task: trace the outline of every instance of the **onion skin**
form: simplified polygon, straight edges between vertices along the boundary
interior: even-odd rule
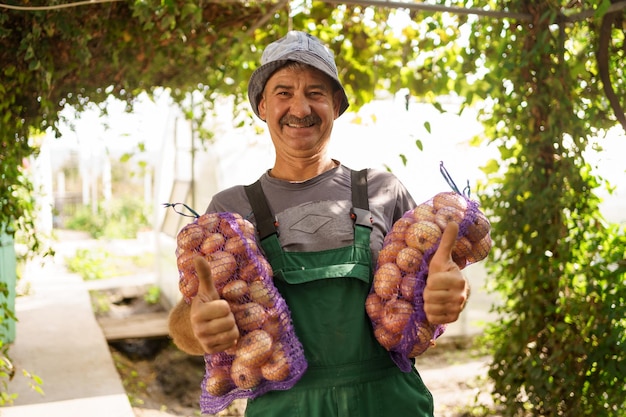
[[[431,205],[427,203],[423,203],[412,210],[411,215],[414,221],[425,221],[434,222],[435,216],[437,210]]]
[[[366,311],[369,317],[372,321],[377,322],[382,318],[384,307],[384,300],[379,297],[376,293],[370,293],[366,299],[365,305]]]
[[[204,239],[205,233],[204,229],[196,223],[191,223],[182,228],[177,237],[177,247],[181,249],[186,251],[193,250],[197,249],[201,244]]]
[[[249,288],[247,282],[240,280],[233,280],[225,284],[221,292],[221,297],[229,301],[239,301],[243,299],[247,296],[249,292]]]
[[[415,223],[407,229],[405,236],[405,242],[407,246],[414,248],[424,253],[433,247],[438,242],[442,235],[442,231],[436,223],[428,221],[420,221]]]
[[[374,329],[374,334],[378,342],[386,349],[390,351],[400,342],[402,334],[396,332],[395,334],[383,326],[379,326]]]
[[[409,273],[413,273],[417,272],[420,267],[422,262],[423,256],[422,252],[417,249],[410,247],[406,247],[399,252],[396,261],[396,263],[400,269],[404,272]]]
[[[240,305],[236,311],[233,311],[236,323],[240,331],[253,331],[261,328],[267,317],[267,313],[263,307],[257,303],[251,302]]]
[[[391,262],[396,262],[397,256],[400,251],[405,247],[404,240],[392,240],[381,249],[378,255],[378,259],[377,261],[378,265],[380,265]]]
[[[467,209],[467,202],[465,198],[461,195],[457,193],[452,191],[445,192],[439,193],[433,197],[433,205],[435,210],[438,211],[442,208],[447,207],[451,207],[461,211],[463,215]]]
[[[209,376],[206,383],[206,390],[210,395],[215,396],[223,396],[235,387],[234,383],[231,377],[228,367],[222,366],[211,369]]]
[[[417,276],[414,274],[406,274],[402,279],[400,286],[400,293],[403,299],[410,302],[414,299],[416,294]]]
[[[200,246],[200,250],[204,255],[209,255],[221,249],[225,245],[226,240],[222,234],[216,232],[214,233],[209,233],[201,244]]]
[[[394,334],[401,334],[409,322],[410,317],[413,311],[413,308],[410,302],[400,299],[396,299],[388,302],[385,306],[381,322],[382,325]]]
[[[468,227],[466,237],[473,243],[479,242],[481,240],[489,233],[490,229],[490,222],[483,213],[478,210],[477,209],[475,217]]]
[[[241,389],[250,389],[254,388],[260,384],[263,378],[259,367],[253,367],[245,365],[237,358],[233,361],[230,372],[231,379],[236,386]]]
[[[257,280],[250,283],[249,288],[249,295],[251,300],[259,304],[264,307],[268,308],[272,308],[275,303],[275,297],[270,288],[263,280]]]
[[[392,299],[399,291],[399,287],[401,279],[401,272],[399,267],[394,263],[387,263],[380,266],[377,270],[374,276],[374,290],[382,299]]]
[[[230,253],[223,251],[218,251],[209,255],[208,259],[211,272],[211,276],[217,289],[220,290],[230,278],[232,278],[237,268],[237,263],[235,257]]]
[[[261,370],[261,374],[266,380],[273,381],[282,381],[288,378],[291,372],[289,361],[285,352],[282,348],[282,345],[278,345],[274,350],[272,354],[265,364],[262,365]]]
[[[465,212],[458,209],[454,207],[443,207],[437,211],[435,218],[435,222],[442,231],[446,228],[447,224],[452,222],[460,224],[464,218]]]
[[[255,330],[245,335],[244,335],[238,343],[235,358],[237,360],[243,365],[251,367],[259,367],[269,359],[272,354],[272,347],[273,341],[271,335],[267,332],[263,330]]]

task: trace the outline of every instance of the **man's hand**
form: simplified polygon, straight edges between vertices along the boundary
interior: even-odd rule
[[[200,256],[193,259],[199,281],[199,286],[197,294],[192,300],[190,310],[190,320],[192,331],[201,346],[206,353],[215,353],[224,351],[234,346],[239,338],[239,333],[234,316],[227,301],[220,298],[211,278],[211,272],[207,260]]]
[[[452,259],[452,252],[459,229],[458,224],[450,221],[444,231],[438,248],[431,260],[429,266],[429,271],[423,295],[424,301],[424,309],[428,321],[432,324],[444,324],[453,322],[457,320],[464,306],[469,294],[469,286],[459,267]]]

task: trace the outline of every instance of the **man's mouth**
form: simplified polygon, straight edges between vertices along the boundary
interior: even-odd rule
[[[293,128],[306,128],[311,127],[321,122],[321,120],[315,115],[310,115],[303,118],[296,118],[292,116],[286,116],[281,119],[281,124]]]
[[[287,126],[294,128],[306,128],[311,126],[314,124],[306,124],[292,123],[288,123]]]

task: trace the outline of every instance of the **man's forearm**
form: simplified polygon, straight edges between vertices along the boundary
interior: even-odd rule
[[[170,312],[168,324],[169,328],[169,332],[176,346],[181,350],[192,355],[203,355],[204,351],[198,341],[195,337],[192,330],[190,320],[190,305],[183,300],[181,300]]]

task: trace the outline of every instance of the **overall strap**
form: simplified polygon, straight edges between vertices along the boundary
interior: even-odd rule
[[[259,179],[252,184],[243,186],[254,214],[259,234],[261,240],[273,234],[277,234],[277,231],[273,216],[270,210]]]
[[[367,175],[367,168],[359,171],[351,170],[351,177],[352,202],[351,217],[356,225],[360,225],[372,229],[373,219],[371,212],[369,210],[368,194]]]

